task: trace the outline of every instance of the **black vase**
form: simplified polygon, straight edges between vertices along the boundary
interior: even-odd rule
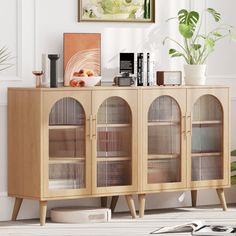
[[[56,80],[58,80],[57,76],[58,78],[57,71],[57,61],[60,57],[60,55],[58,54],[49,54],[48,57],[50,60],[50,86],[51,88],[55,88],[58,87],[58,81]]]

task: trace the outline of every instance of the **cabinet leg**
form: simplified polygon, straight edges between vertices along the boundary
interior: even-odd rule
[[[46,221],[47,206],[47,201],[40,201],[40,225],[43,226],[45,225]]]
[[[101,197],[101,207],[103,208],[107,208],[107,205],[108,197]]]
[[[113,213],[117,204],[119,197],[120,196],[113,196],[111,202],[110,208],[112,213]]]
[[[196,207],[197,205],[197,190],[191,190],[191,197],[192,203],[192,207]]]
[[[12,216],[12,221],[16,221],[20,208],[22,204],[23,198],[15,198],[15,200]]]
[[[139,203],[139,217],[142,218],[144,217],[145,207],[145,199],[146,195],[144,194],[140,194],[138,195]]]
[[[216,189],[219,199],[223,209],[223,211],[227,211],[227,206],[225,198],[224,189],[222,188],[218,188],[220,189]]]
[[[129,209],[131,213],[132,218],[136,219],[134,218],[136,218],[136,213],[134,201],[132,195],[126,195],[126,197],[125,195],[126,199]]]

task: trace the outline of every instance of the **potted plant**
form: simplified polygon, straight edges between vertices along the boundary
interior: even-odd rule
[[[3,70],[7,69],[13,65],[10,62],[11,58],[12,60],[11,54],[6,47],[2,47],[1,49],[0,47],[0,71],[4,71]]]
[[[232,31],[233,27],[229,25],[220,23],[221,19],[221,14],[215,10],[211,8],[207,8],[200,14],[196,11],[189,11],[185,9],[181,9],[178,13],[178,16],[167,20],[178,19],[178,24],[179,32],[182,38],[182,42],[178,42],[178,41],[169,37],[166,37],[163,42],[164,43],[168,40],[174,43],[178,46],[178,50],[173,48],[169,49],[169,54],[172,58],[179,57],[183,57],[186,63],[184,66],[185,78],[185,84],[190,85],[204,85],[206,78],[205,74],[206,68],[205,62],[208,57],[214,50],[216,43],[220,40],[227,37],[233,37]],[[208,32],[202,32],[202,25],[205,14],[209,14],[213,18],[217,25],[217,27],[212,30]]]

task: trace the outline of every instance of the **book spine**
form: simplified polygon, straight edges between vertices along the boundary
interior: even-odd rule
[[[147,86],[150,86],[151,85],[150,70],[150,53],[147,53]]]
[[[143,53],[138,53],[137,56],[137,85],[139,86],[143,86],[143,74],[144,76],[143,67],[143,63],[144,65],[143,58]]]

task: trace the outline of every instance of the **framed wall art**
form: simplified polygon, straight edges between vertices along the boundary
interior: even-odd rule
[[[144,22],[149,23],[155,22],[155,0],[78,0],[79,12],[79,21],[112,22]]]
[[[97,33],[64,33],[64,86],[70,86],[70,82],[74,77],[87,76],[92,76],[92,77],[101,75],[101,34]]]

